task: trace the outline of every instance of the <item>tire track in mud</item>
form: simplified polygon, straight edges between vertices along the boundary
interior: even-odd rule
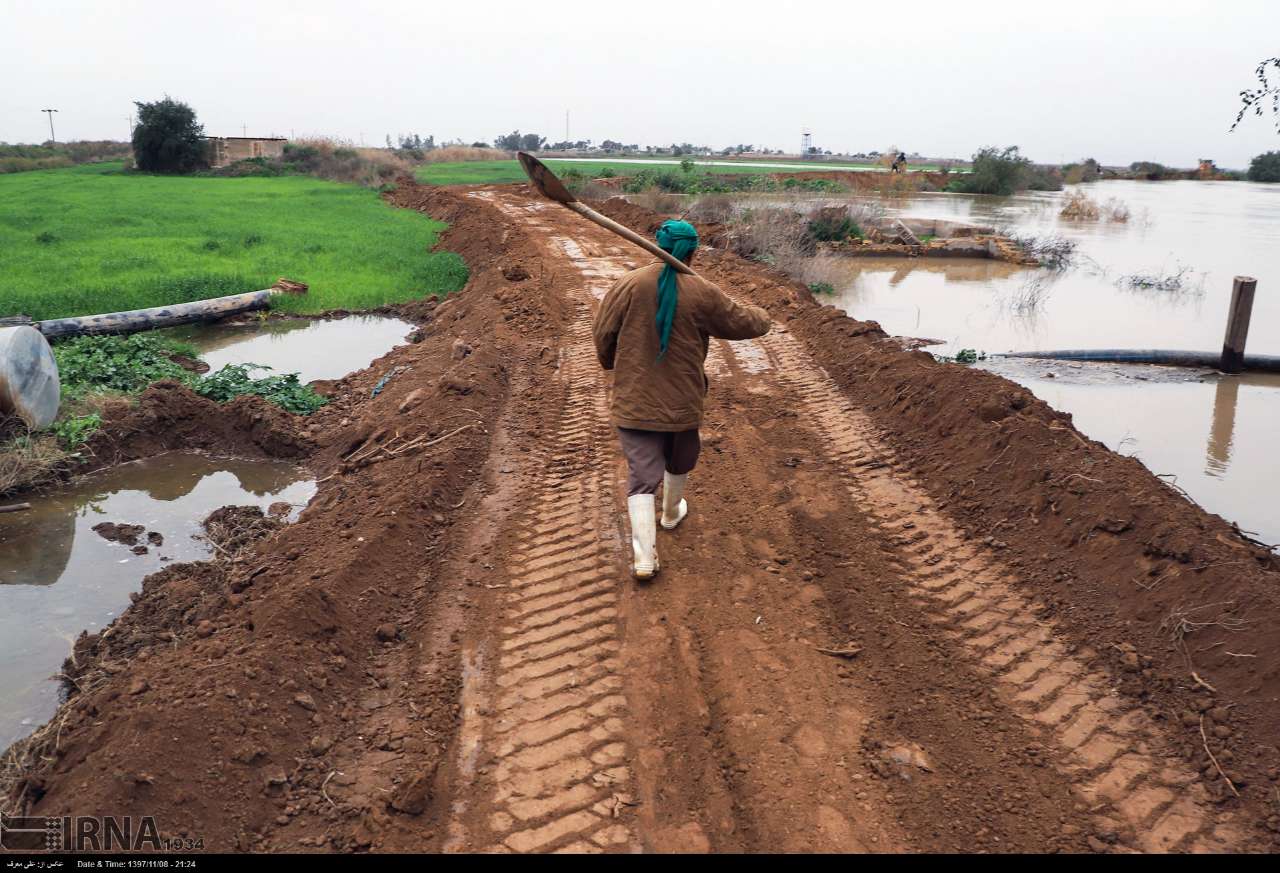
[[[1167,744],[1160,728],[1141,710],[1127,705],[1113,690],[1117,681],[1104,670],[1086,666],[1094,654],[1085,648],[1074,655],[1051,621],[1037,617],[1045,607],[1015,588],[1013,572],[979,549],[945,516],[920,483],[896,465],[894,455],[869,419],[846,400],[836,385],[788,332],[778,328],[754,343],[775,363],[770,375],[797,402],[821,437],[842,484],[867,510],[875,527],[892,545],[916,603],[943,634],[955,641],[981,674],[992,678],[1010,709],[1065,753],[1057,766],[1094,817],[1099,833],[1130,833],[1139,851],[1222,852],[1244,843],[1245,833],[1231,813],[1216,811],[1198,776],[1179,759],[1158,753]]]
[[[621,647],[620,602],[624,589],[612,487],[613,450],[608,425],[607,400],[590,333],[592,303],[629,264],[609,257],[589,259],[575,241],[557,235],[537,218],[543,203],[513,204],[484,192],[475,192],[513,218],[552,236],[581,278],[563,291],[574,309],[562,349],[558,376],[565,394],[556,429],[527,465],[537,472],[528,504],[514,515],[513,545],[500,578],[499,622],[484,647],[469,654],[460,739],[460,772],[472,781],[470,796],[455,803],[450,848],[524,852],[559,851],[581,852],[632,851],[639,847],[627,813],[632,790],[624,721],[626,706],[618,654]]]

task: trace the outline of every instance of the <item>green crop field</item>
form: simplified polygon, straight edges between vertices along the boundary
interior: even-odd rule
[[[389,206],[372,190],[300,176],[265,178],[178,177],[123,173],[120,164],[109,163],[0,176],[0,316],[22,313],[38,319],[116,311],[177,303],[266,288],[281,276],[309,284],[308,295],[279,297],[278,309],[310,314],[332,309],[365,309],[461,289],[467,278],[466,264],[455,254],[429,252],[445,225],[418,213]]]
[[[525,181],[525,176],[516,160],[494,160],[423,164],[416,171],[417,181],[438,185],[469,184],[501,184]],[[761,174],[811,171],[816,172],[876,168],[873,164],[854,162],[828,164],[782,159],[763,159],[759,162],[734,162],[706,163],[720,159],[693,159],[697,171],[715,174]],[[557,174],[573,168],[591,176],[607,175],[610,171],[616,176],[633,175],[645,169],[660,171],[680,169],[679,160],[672,158],[653,159],[627,158],[627,162],[606,160],[567,160],[550,158],[543,161]],[[910,166],[911,170],[937,170],[935,165]]]

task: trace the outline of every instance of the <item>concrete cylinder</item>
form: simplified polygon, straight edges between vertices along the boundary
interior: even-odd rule
[[[57,416],[60,402],[60,385],[57,365],[48,342],[36,328],[25,326],[0,327],[0,415],[18,415],[31,429],[41,429],[51,424]]]

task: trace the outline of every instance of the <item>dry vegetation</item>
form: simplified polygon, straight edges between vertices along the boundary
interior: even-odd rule
[[[1078,221],[1094,221],[1103,220],[1113,223],[1126,223],[1131,216],[1131,211],[1124,201],[1113,197],[1100,204],[1084,192],[1077,191],[1069,193],[1059,214],[1062,218]]]
[[[0,497],[44,484],[56,479],[68,460],[68,454],[59,444],[57,437],[50,432],[40,433],[31,432],[17,419],[6,419],[4,423],[0,423]]]
[[[327,180],[376,188],[391,184],[397,178],[413,174],[414,168],[424,163],[500,160],[510,159],[511,155],[503,150],[457,146],[448,146],[431,150],[374,148],[358,146],[347,140],[318,136],[290,140],[281,158],[259,158],[241,161],[216,171],[216,175],[242,176],[277,175],[299,172]]]
[[[473,161],[508,160],[514,158],[513,154],[504,150],[495,148],[484,148],[454,145],[438,148],[423,152],[421,163],[440,163]]]

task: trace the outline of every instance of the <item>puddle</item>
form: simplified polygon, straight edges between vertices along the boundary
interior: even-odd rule
[[[943,340],[930,352],[953,355],[962,347],[993,353],[1039,349],[1092,348],[1158,348],[1212,351],[1221,347],[1233,275],[1253,275],[1259,282],[1247,350],[1257,354],[1280,354],[1280,293],[1261,293],[1280,288],[1280,187],[1249,183],[1115,181],[1076,186],[1100,203],[1115,197],[1129,205],[1132,217],[1125,223],[1069,221],[1058,216],[1066,192],[1036,192],[1005,198],[926,194],[881,201],[892,215],[965,221],[1037,236],[1063,235],[1077,244],[1079,267],[1061,274],[987,261],[912,259],[840,259],[830,280],[837,294],[823,299],[859,318],[878,321],[890,334]],[[1156,474],[1170,474],[1201,505],[1272,543],[1280,542],[1280,516],[1271,505],[1280,486],[1280,470],[1269,449],[1280,429],[1280,375],[1264,374],[1227,378],[1195,369],[1074,364],[993,359],[982,365],[1024,385],[1055,408],[1073,414],[1078,429],[1121,453],[1135,455]],[[1185,266],[1183,290],[1175,292],[1135,291],[1118,282],[1127,274],[1173,274]]]
[[[1115,181],[1075,186],[1100,203],[1115,197],[1129,205],[1132,215],[1127,223],[1069,221],[1058,216],[1066,192],[1041,192],[1003,198],[932,194],[883,201],[890,214],[987,224],[1038,237],[1061,235],[1077,243],[1078,267],[1061,275],[981,261],[933,262],[929,259],[843,259],[831,302],[858,318],[878,320],[890,333],[945,339],[948,345],[935,350],[951,355],[961,347],[996,352],[1059,348],[1154,348],[1213,350],[1221,347],[1233,276],[1252,275],[1260,282],[1251,322],[1249,352],[1280,355],[1280,293],[1263,294],[1260,289],[1280,287],[1280,192],[1276,186],[1248,183]],[[1117,282],[1136,273],[1169,275],[1187,267],[1181,292],[1135,291]],[[1039,297],[1037,306],[1026,305],[1032,295]]]
[[[1266,543],[1280,543],[1280,516],[1275,512],[1273,495],[1280,491],[1280,467],[1274,460],[1275,435],[1280,432],[1280,374],[1253,374],[1231,377],[1194,369],[1078,364],[1073,367],[1058,361],[1056,366],[1005,359],[991,362],[988,368],[1024,385],[1056,409],[1072,414],[1076,427],[1119,453],[1136,457],[1152,471],[1181,486],[1206,509],[1236,523]]]
[[[194,344],[213,373],[228,364],[254,363],[271,367],[274,373],[298,373],[301,382],[338,379],[363,368],[396,346],[404,344],[415,325],[392,317],[355,315],[333,320],[273,319],[243,324],[219,325],[204,324],[165,329],[165,335]]]
[[[200,523],[211,511],[227,504],[267,506],[282,500],[293,505],[293,518],[316,490],[308,472],[283,462],[215,459],[200,454],[174,453],[115,467],[86,478],[72,487],[30,498],[31,511],[0,515],[0,660],[7,668],[0,672],[0,749],[33,731],[53,714],[59,701],[59,686],[53,679],[81,631],[100,631],[125,609],[145,576],[175,562],[205,559],[212,549],[196,536]],[[163,535],[163,544],[135,556],[129,547],[103,538],[91,528],[104,521],[142,525]]]

